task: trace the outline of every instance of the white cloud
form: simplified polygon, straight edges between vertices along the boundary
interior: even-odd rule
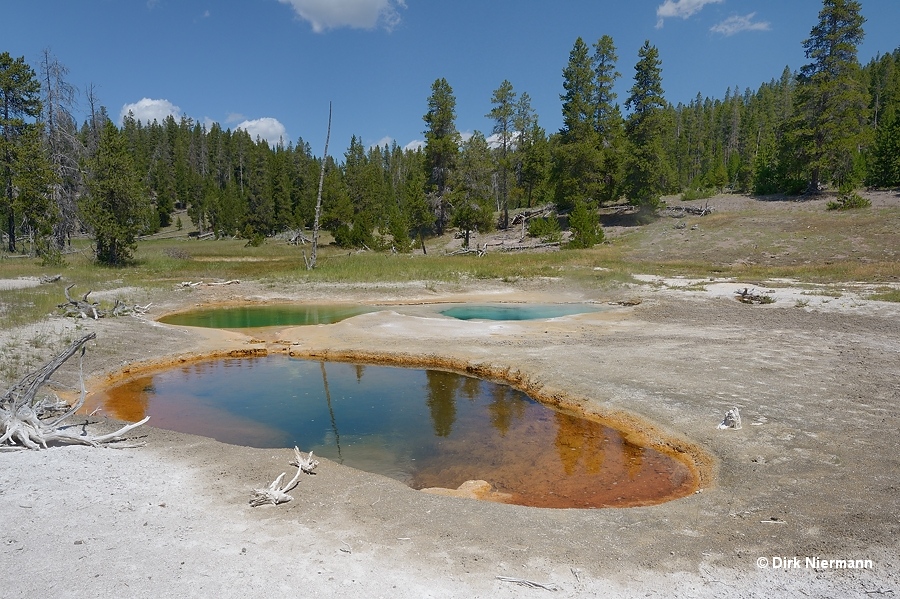
[[[416,151],[417,150],[424,150],[426,143],[424,140],[413,140],[404,146],[404,150]]]
[[[755,12],[744,16],[732,16],[717,24],[711,27],[710,31],[721,34],[727,37],[743,31],[767,31],[771,29],[770,23],[765,21],[752,22],[756,14]]]
[[[665,0],[665,2],[657,8],[657,21],[656,28],[661,28],[665,18],[674,18],[679,17],[685,20],[703,9],[705,5],[722,3],[725,0]]]
[[[229,113],[226,117],[226,123],[231,124],[247,120],[246,116],[240,113]]]
[[[241,129],[247,132],[253,140],[261,138],[265,140],[271,145],[275,145],[281,140],[286,140],[286,131],[284,126],[276,119],[269,117],[263,117],[263,118],[251,120],[245,120],[235,126],[235,129]]]
[[[380,24],[388,30],[392,29],[400,22],[399,8],[406,8],[405,0],[279,0],[279,2],[291,5],[298,16],[312,25],[313,31],[320,33],[330,29],[345,27],[361,29],[372,29]]]
[[[383,148],[387,146],[390,148],[394,140],[391,136],[385,136],[373,144],[368,147],[372,148],[376,147]]]
[[[168,116],[178,117],[181,113],[181,109],[167,100],[163,99],[154,99],[144,98],[137,102],[130,104],[125,104],[120,111],[120,121],[121,123],[130,111],[136,120],[138,120],[145,124],[150,124],[155,120],[161,124]]]

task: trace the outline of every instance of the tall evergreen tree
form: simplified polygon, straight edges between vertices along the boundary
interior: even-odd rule
[[[464,239],[463,247],[469,248],[470,234],[474,231],[484,232],[491,229],[493,222],[493,208],[491,200],[493,190],[492,186],[490,150],[483,134],[476,130],[471,138],[464,143],[458,166],[454,173],[452,200],[453,213],[451,220],[452,225],[462,230]]]
[[[593,67],[594,71],[594,86],[595,128],[598,135],[599,150],[601,155],[601,174],[598,201],[603,202],[610,202],[618,199],[621,189],[624,163],[622,159],[623,149],[623,119],[616,99],[617,95],[614,90],[615,83],[621,75],[616,69],[618,58],[612,36],[604,35],[594,45]]]
[[[493,93],[491,100],[493,107],[486,116],[494,121],[492,133],[497,136],[498,150],[497,154],[498,188],[500,216],[500,228],[507,229],[509,222],[509,184],[510,156],[517,104],[516,94],[511,83],[505,79]]]
[[[6,217],[6,231],[8,238],[8,248],[10,252],[16,252],[16,228],[17,220],[13,179],[18,140],[30,126],[35,126],[28,120],[38,118],[41,112],[40,84],[33,69],[25,62],[24,57],[13,59],[7,51],[0,54],[0,209]]]
[[[861,13],[861,4],[855,0],[824,0],[818,23],[811,30],[810,37],[803,42],[806,57],[812,61],[801,68],[798,80],[797,99],[798,120],[794,135],[798,150],[809,170],[809,188],[814,191],[819,189],[820,180],[826,178],[842,186],[854,183],[854,164],[866,137],[865,127],[868,102],[868,96],[860,78],[857,49],[864,36],[863,25],[865,20]]]
[[[900,186],[900,113],[894,113],[883,121],[877,131],[866,183],[878,187],[895,187]]]
[[[599,151],[599,140],[596,124],[597,111],[593,65],[588,45],[578,37],[569,56],[569,61],[563,72],[563,85],[565,93],[560,96],[562,103],[563,126],[559,134],[558,144],[554,147],[552,176],[557,207],[561,210],[571,209],[577,201],[584,200],[595,202],[599,201],[602,163],[602,157]]]
[[[84,220],[90,229],[94,240],[96,257],[100,263],[111,265],[123,265],[131,259],[136,246],[136,238],[146,228],[151,217],[149,205],[123,136],[112,122],[108,120],[101,131],[96,152],[85,162],[87,194],[81,198],[80,206]]]
[[[53,228],[59,216],[51,195],[51,190],[56,180],[56,176],[44,149],[41,125],[27,128],[20,139],[13,176],[13,185],[15,192],[15,210],[22,222],[24,230],[32,241],[34,252],[50,262],[55,262],[58,257],[58,252],[53,242]]]
[[[634,82],[625,106],[632,111],[625,122],[626,135],[630,145],[630,154],[628,158],[626,181],[630,201],[644,210],[654,210],[659,204],[661,195],[672,182],[663,139],[667,129],[666,111],[667,105],[662,87],[661,64],[657,48],[647,40],[639,51],[639,59],[635,67]]]
[[[432,92],[428,99],[428,112],[422,117],[428,127],[425,131],[425,150],[426,190],[436,207],[438,233],[442,234],[448,219],[450,192],[450,180],[459,155],[460,136],[456,128],[456,100],[451,87],[445,78],[436,80],[432,85]]]

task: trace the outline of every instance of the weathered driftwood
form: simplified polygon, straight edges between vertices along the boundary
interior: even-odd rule
[[[126,304],[117,298],[111,314],[113,316],[136,315],[143,315],[147,313],[151,307],[152,303],[142,306],[136,304],[132,306]]]
[[[97,319],[109,316],[138,315],[146,314],[152,304],[141,306],[136,304],[132,306],[126,304],[120,300],[116,299],[113,309],[108,311],[101,308],[98,302],[92,302],[88,301],[88,296],[92,293],[92,289],[88,291],[79,299],[72,298],[69,292],[74,286],[74,284],[68,286],[64,289],[64,293],[67,300],[65,303],[57,305],[59,309],[64,310],[64,315],[79,318],[88,318]]]
[[[227,280],[229,281],[215,282],[208,282],[200,281],[194,282],[188,281],[184,281],[180,283],[180,287],[187,287],[210,286],[223,286],[237,284],[241,282],[238,280]]]
[[[718,426],[719,429],[741,429],[742,425],[740,413],[738,407],[734,407],[727,411],[723,420]]]
[[[96,333],[90,333],[75,341],[46,365],[27,375],[5,392],[0,401],[0,446],[8,445],[34,449],[46,448],[51,443],[80,444],[95,446],[105,443],[121,440],[124,434],[146,422],[148,417],[136,423],[126,425],[114,432],[97,436],[82,434],[62,426],[65,420],[74,415],[83,405],[87,393],[84,386],[83,367],[84,344],[96,337]],[[39,390],[62,365],[77,352],[80,352],[80,398],[59,416],[48,416],[48,413],[64,404],[56,396],[51,401],[38,397]]]
[[[499,247],[499,251],[505,252],[526,251],[546,248],[551,247],[559,247],[562,242],[543,242],[545,243],[529,244],[507,245],[503,245]]]
[[[449,253],[448,255],[460,255],[469,254],[473,253],[480,257],[485,255],[487,251],[487,242],[483,246],[479,246],[476,242],[475,248],[469,247],[464,247]]]
[[[89,302],[87,298],[93,290],[89,290],[79,299],[73,299],[68,292],[76,285],[72,284],[63,289],[67,302],[58,305],[58,308],[65,310],[67,316],[98,319],[103,315],[98,302]]]
[[[544,206],[531,209],[524,210],[516,214],[513,218],[510,224],[515,225],[521,224],[525,222],[530,218],[547,216],[553,213],[555,210],[553,204],[549,204]]]
[[[703,216],[713,213],[714,208],[709,206],[708,202],[703,206],[684,205],[672,206],[667,206],[664,210],[665,214],[672,217],[678,218],[686,216],[688,214],[699,216]]]
[[[560,587],[553,583],[541,583],[526,579],[514,577],[501,576],[497,576],[496,579],[503,582],[507,582],[530,588],[547,590],[553,592],[559,591]]]
[[[296,245],[312,243],[312,240],[305,236],[302,230],[292,231],[288,240],[288,244],[292,245]]]
[[[277,505],[291,501],[293,497],[287,494],[298,484],[301,473],[313,474],[319,462],[313,458],[313,452],[309,452],[305,458],[297,446],[294,450],[295,457],[291,464],[298,467],[297,473],[287,484],[281,484],[287,473],[281,473],[266,489],[255,489],[251,495],[250,506],[255,507],[268,504]]]
[[[774,303],[775,300],[769,295],[760,293],[755,290],[751,290],[745,287],[745,288],[736,290],[735,292],[737,299],[743,303],[754,304],[767,304]]]

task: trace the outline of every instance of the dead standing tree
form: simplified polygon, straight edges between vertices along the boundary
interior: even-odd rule
[[[50,443],[78,444],[98,446],[104,443],[121,440],[124,434],[146,422],[149,418],[125,426],[111,433],[97,436],[78,433],[62,426],[65,420],[74,415],[84,404],[86,394],[83,372],[84,345],[96,337],[96,333],[90,333],[75,341],[65,350],[44,366],[24,377],[0,398],[0,445],[19,445],[31,449],[47,448]],[[48,416],[60,403],[58,399],[48,402],[47,396],[38,398],[39,389],[46,384],[54,373],[76,352],[80,352],[79,360],[80,398],[59,416]]]
[[[332,117],[332,105],[330,101],[329,106],[329,114],[327,132],[324,153],[322,160],[318,187],[317,200],[315,212],[311,253],[311,258],[307,259],[304,251],[304,257],[306,264],[307,270],[315,269],[317,258],[318,236],[321,211],[322,197],[324,180],[330,137],[330,133]]]

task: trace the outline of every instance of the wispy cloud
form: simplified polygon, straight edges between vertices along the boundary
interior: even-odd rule
[[[743,31],[767,31],[771,29],[770,23],[766,21],[752,21],[756,14],[755,12],[742,16],[732,16],[717,24],[711,27],[710,31],[721,34],[727,37]]]
[[[666,1],[657,8],[657,21],[656,28],[662,28],[665,18],[678,18],[687,19],[701,10],[708,4],[719,4],[725,0],[664,0]]]
[[[361,29],[373,29],[380,25],[388,30],[392,30],[400,21],[400,14],[398,9],[406,8],[405,0],[279,0],[279,2],[291,5],[296,13],[300,18],[309,22],[315,32],[320,33],[327,30],[345,27]]]
[[[120,122],[131,112],[134,118],[145,124],[150,124],[155,120],[161,124],[168,116],[178,117],[181,113],[181,109],[167,100],[163,99],[156,99],[144,98],[137,102],[123,105],[120,114]]]
[[[370,149],[376,147],[383,148],[386,146],[391,147],[392,143],[394,142],[394,138],[390,136],[386,136],[369,146]]]
[[[241,129],[247,132],[253,140],[260,138],[265,140],[271,145],[275,145],[281,140],[286,141],[286,130],[283,124],[274,118],[268,117],[264,117],[259,119],[245,120],[235,126],[235,129]]]

